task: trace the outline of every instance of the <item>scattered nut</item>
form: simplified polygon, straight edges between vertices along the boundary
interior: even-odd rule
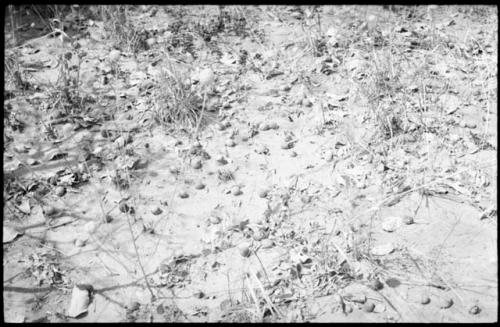
[[[383,284],[379,279],[375,278],[371,283],[371,287],[375,290],[378,290],[376,291],[383,289]]]
[[[249,257],[251,255],[250,244],[246,243],[241,243],[238,247],[238,249],[240,253],[241,256],[245,257]]]
[[[83,240],[78,238],[78,239],[75,240],[75,246],[78,247],[82,247],[84,246],[86,242]]]
[[[52,216],[56,214],[57,213],[57,209],[53,206],[49,205],[43,208],[43,213],[47,216]]]
[[[407,225],[410,225],[414,223],[414,221],[413,217],[409,216],[404,216],[402,219],[403,223]]]
[[[221,156],[217,158],[216,162],[220,165],[224,165],[228,163],[228,161],[223,157],[225,156]]]
[[[420,301],[421,304],[425,305],[430,303],[431,301],[431,299],[426,295],[422,295]]]
[[[268,239],[265,239],[261,241],[261,248],[264,249],[270,248],[274,246],[274,242],[272,240]]]
[[[454,303],[452,298],[442,298],[440,301],[439,307],[442,309],[446,309],[450,308],[453,304]]]
[[[236,185],[231,188],[231,194],[235,195],[236,196],[241,195],[242,193],[241,188],[238,186]]]
[[[197,159],[199,160],[195,160],[192,164],[192,168],[195,169],[200,169],[202,167],[202,163],[201,160]]]
[[[266,198],[269,192],[269,190],[267,189],[262,189],[258,192],[260,193],[258,194],[260,198]]]
[[[293,147],[293,143],[288,141],[284,141],[281,145],[281,148],[285,150],[290,149]]]
[[[128,212],[130,208],[129,207],[126,202],[123,201],[119,203],[119,208],[120,212],[124,213]]]
[[[480,310],[479,306],[475,305],[473,306],[469,309],[469,314],[474,315],[479,314],[481,312],[481,308]]]
[[[373,311],[375,308],[375,304],[371,302],[366,302],[363,306],[363,310],[366,312],[373,312]]]
[[[195,185],[195,189],[200,190],[204,189],[205,188],[205,184],[203,182],[199,182]]]
[[[152,214],[154,215],[158,215],[162,213],[162,209],[160,207],[156,207],[152,210]]]
[[[55,190],[56,195],[60,197],[64,196],[66,193],[66,188],[62,186],[58,186]]]
[[[189,193],[188,195],[187,191],[182,191],[179,193],[179,197],[183,199],[187,198],[189,197]]]
[[[211,224],[219,224],[221,222],[221,218],[217,216],[210,216],[209,220]]]

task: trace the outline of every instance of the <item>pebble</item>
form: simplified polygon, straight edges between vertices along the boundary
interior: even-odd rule
[[[394,216],[390,216],[385,218],[382,223],[382,229],[387,232],[392,232],[399,228],[402,222],[402,219],[399,217]]]
[[[217,216],[210,216],[209,220],[211,224],[219,224],[221,222],[221,218]]]
[[[285,150],[290,149],[293,147],[293,143],[291,142],[286,141],[281,144],[281,148]]]
[[[371,302],[366,302],[363,307],[363,310],[366,312],[373,312],[375,308],[375,304]]]
[[[199,182],[195,185],[195,189],[200,190],[201,190],[205,188],[205,184],[201,182]]]
[[[245,257],[249,257],[251,253],[250,248],[250,244],[246,243],[241,243],[238,247],[239,252],[241,256]]]
[[[404,216],[402,219],[403,223],[407,225],[410,225],[414,223],[414,221],[413,217],[409,216]]]
[[[430,298],[426,295],[422,295],[420,301],[420,302],[422,305],[426,305],[430,303],[431,302]]]
[[[274,122],[273,122],[269,124],[269,128],[275,130],[279,129],[279,127],[278,123]]]
[[[327,162],[331,162],[333,160],[334,156],[334,155],[332,151],[327,151],[325,154],[325,159]]]
[[[199,160],[195,160],[192,164],[192,168],[195,169],[200,169],[202,167],[202,163],[201,160],[197,159]]]
[[[217,158],[216,162],[220,165],[224,165],[228,163],[228,161],[223,157],[225,156],[221,156]]]
[[[122,53],[118,50],[113,50],[109,53],[108,57],[111,62],[115,62],[120,58],[121,54]]]
[[[226,127],[224,124],[220,123],[218,125],[217,123],[217,128],[219,131],[223,131],[227,128]]]
[[[79,239],[79,238],[75,240],[75,246],[78,247],[83,247],[85,245],[85,241],[81,239]]]
[[[162,209],[160,207],[156,207],[152,210],[152,214],[154,215],[158,215],[162,213]]]
[[[272,128],[270,126],[268,123],[264,123],[260,126],[260,130],[262,131],[266,131]]]
[[[266,198],[269,192],[269,190],[267,189],[263,189],[261,190],[260,190],[258,195],[259,195],[260,198]]]
[[[269,153],[269,149],[264,145],[262,144],[260,145],[259,145],[257,149],[257,153],[262,154],[267,154]]]
[[[440,301],[439,307],[442,309],[446,309],[450,308],[453,304],[454,303],[452,298],[442,298]]]
[[[290,154],[290,157],[297,157],[297,153],[294,151],[293,150]]]
[[[378,279],[374,279],[373,281],[372,279],[371,286],[372,288],[377,291],[383,289],[383,283]]]
[[[472,306],[469,310],[469,314],[474,315],[476,315],[480,313],[481,312],[481,308],[480,310],[479,306],[476,305]]]
[[[119,207],[118,207],[120,211],[120,212],[125,213],[129,211],[129,207],[126,202],[123,201],[119,203]]]
[[[478,126],[474,123],[466,123],[465,126],[467,128],[474,129]]]
[[[52,215],[56,214],[57,210],[54,206],[49,205],[43,208],[43,213],[48,216],[52,216]]]
[[[241,188],[238,186],[236,185],[231,188],[231,194],[233,194],[235,196],[241,195],[242,193]]]
[[[66,193],[66,188],[61,186],[60,186],[55,189],[55,191],[56,195],[60,197],[64,196]]]
[[[265,239],[261,241],[261,247],[262,249],[266,249],[270,248],[274,246],[274,242],[272,240],[268,239]]]
[[[180,171],[180,169],[176,166],[170,166],[169,169],[170,173],[175,175],[179,173]]]
[[[186,191],[182,191],[179,193],[179,197],[183,199],[190,197],[189,196],[189,195]]]
[[[234,147],[236,144],[234,140],[232,139],[228,139],[227,141],[226,139],[225,145],[229,147]]]

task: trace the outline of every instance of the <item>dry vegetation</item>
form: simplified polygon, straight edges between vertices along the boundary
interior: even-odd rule
[[[97,6],[25,5],[6,7],[4,74],[4,218],[3,222],[4,316],[8,322],[126,321],[183,322],[495,322],[497,315],[497,89],[498,19],[497,6]]]

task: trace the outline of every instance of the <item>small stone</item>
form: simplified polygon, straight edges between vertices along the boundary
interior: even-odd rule
[[[179,193],[179,197],[183,199],[187,198],[189,197],[189,193],[188,195],[187,191],[182,191]]]
[[[197,291],[193,294],[196,298],[201,299],[205,297],[205,293],[204,293],[200,290]]]
[[[224,124],[220,123],[218,125],[217,123],[217,128],[219,131],[223,131],[227,128],[226,127]]]
[[[329,162],[333,161],[334,155],[332,151],[329,151],[325,152],[325,159],[328,163]]]
[[[269,124],[269,128],[275,130],[279,129],[279,127],[278,123],[274,122],[273,122]]]
[[[156,207],[152,210],[152,214],[154,215],[158,215],[162,213],[162,209],[160,207]]]
[[[66,193],[66,188],[61,186],[60,186],[55,189],[55,191],[56,195],[60,197],[64,196]]]
[[[130,208],[129,207],[126,202],[123,201],[119,203],[119,208],[120,212],[124,213],[128,212]]]
[[[261,189],[258,194],[260,198],[266,198],[269,192],[269,190],[267,189]]]
[[[306,98],[302,100],[302,105],[303,105],[307,107],[311,107],[313,104],[310,99]]]
[[[83,247],[85,244],[85,240],[83,240],[79,238],[78,237],[75,241],[75,246],[78,247]]]
[[[474,129],[478,126],[474,123],[466,123],[465,126],[467,128]]]
[[[267,236],[265,232],[260,229],[256,231],[253,236],[254,240],[259,241],[260,241],[266,238]]]
[[[154,38],[148,38],[146,41],[146,45],[147,43],[148,47],[152,47],[153,45],[157,43],[157,42],[156,38],[152,37]]]
[[[225,156],[221,156],[217,158],[216,162],[220,165],[224,165],[228,163],[228,161],[223,157]]]
[[[454,303],[452,298],[442,298],[440,301],[439,307],[442,309],[446,309],[450,308],[453,304]]]
[[[201,160],[198,159],[196,160],[192,163],[192,168],[195,169],[200,169],[202,167],[202,163]]]
[[[371,288],[377,291],[383,289],[383,284],[379,279],[375,278],[376,279],[372,280],[371,284]]]
[[[274,246],[274,242],[273,241],[268,239],[265,239],[261,241],[261,247],[262,249],[266,249],[270,248]]]
[[[195,185],[195,189],[200,190],[204,189],[205,188],[205,184],[203,182],[199,182]]]
[[[177,166],[170,166],[169,169],[170,173],[174,175],[175,175],[179,174],[180,170]]]
[[[121,54],[122,53],[118,50],[111,50],[108,56],[109,61],[111,62],[115,62],[120,58]]]
[[[269,149],[263,144],[259,145],[256,151],[259,154],[267,154],[269,153]]]
[[[209,220],[211,224],[219,224],[221,222],[221,218],[217,216],[210,216]]]
[[[480,310],[479,306],[475,305],[471,307],[468,312],[472,315],[476,315],[480,313],[481,312],[481,308]]]
[[[410,225],[414,223],[414,221],[413,217],[409,216],[404,216],[402,219],[403,223],[407,225]]]
[[[109,215],[106,215],[104,219],[105,221],[105,223],[108,223],[112,222],[113,219],[111,215],[107,214]]]
[[[49,205],[43,208],[43,213],[47,216],[52,216],[56,214],[57,213],[57,209],[53,206]]]
[[[466,122],[462,121],[460,121],[459,126],[462,128],[466,128]]]
[[[242,193],[241,188],[238,186],[236,185],[231,188],[231,194],[233,194],[235,196],[241,195]]]
[[[266,131],[272,128],[270,126],[268,123],[264,123],[260,126],[260,130],[262,131]]]
[[[374,246],[371,251],[370,251],[372,255],[379,256],[383,256],[391,253],[394,252],[395,248],[393,244],[390,242],[388,243],[386,243]]]
[[[294,151],[293,150],[290,154],[290,157],[297,157],[297,153]]]
[[[363,307],[363,310],[366,312],[373,312],[375,308],[375,304],[371,302],[366,302]]]
[[[285,92],[290,91],[291,88],[290,85],[282,85],[280,88],[280,90]]]
[[[288,150],[286,149],[291,149],[293,147],[293,143],[292,142],[284,141],[281,145],[281,149]]]
[[[246,243],[241,243],[238,247],[239,252],[241,256],[245,257],[249,257],[251,255],[250,244]]]
[[[420,301],[420,302],[422,305],[426,305],[430,303],[431,301],[431,299],[426,295],[422,295]]]
[[[232,139],[228,139],[227,141],[226,139],[225,145],[229,147],[234,147],[236,144],[234,140]]]
[[[301,201],[305,204],[307,204],[311,202],[312,198],[312,196],[310,195],[304,195],[301,197]]]
[[[385,218],[382,223],[382,229],[387,232],[392,232],[399,228],[402,222],[402,219],[399,217],[394,216],[390,216]]]

